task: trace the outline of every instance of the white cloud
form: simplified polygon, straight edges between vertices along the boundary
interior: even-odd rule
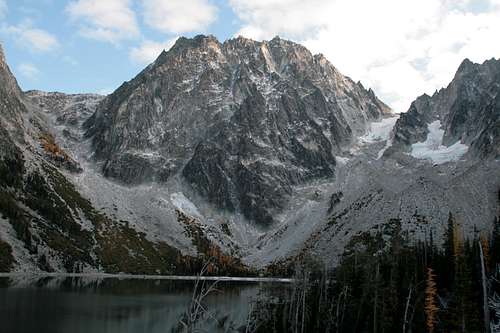
[[[216,20],[217,14],[217,8],[207,0],[143,0],[144,18],[145,23],[152,28],[165,33],[174,33],[176,34],[188,32],[205,30],[208,26]]]
[[[257,39],[269,38],[276,34],[285,34],[290,38],[303,38],[305,35],[312,34],[319,29],[327,26],[329,21],[328,16],[324,14],[330,10],[332,1],[316,0],[255,0],[251,1],[243,0],[229,0],[230,4],[243,23],[242,29],[237,34]]]
[[[18,67],[18,69],[21,75],[26,78],[30,80],[35,80],[39,76],[40,72],[38,68],[34,65],[30,63],[21,63]]]
[[[171,48],[174,44],[177,38],[172,39],[167,41],[163,43],[160,43],[148,40],[144,41],[140,46],[132,48],[129,55],[131,60],[135,62],[140,64],[145,65],[152,63],[159,55],[163,50],[167,50]]]
[[[123,40],[136,38],[140,34],[135,13],[131,8],[131,0],[79,0],[71,2],[67,5],[66,10],[72,20],[80,22],[80,33],[84,36],[88,38],[109,42],[115,44]]]
[[[309,1],[289,0],[230,0],[231,5],[243,24],[238,34],[257,39],[268,39],[278,34],[302,43],[315,52],[322,53],[345,74],[374,89],[380,97],[398,111],[406,111],[411,101],[424,92],[431,93],[449,83],[461,61],[466,57],[479,63],[490,57],[500,57],[500,43],[495,42],[500,34],[500,0],[423,0],[414,2],[395,0],[366,1],[358,0],[313,0]]]
[[[26,21],[16,26],[3,26],[1,29],[2,32],[7,34],[11,36],[15,41],[33,52],[49,52],[54,50],[58,48],[60,44],[58,40],[55,36],[48,32],[44,30],[32,27],[31,21]]]

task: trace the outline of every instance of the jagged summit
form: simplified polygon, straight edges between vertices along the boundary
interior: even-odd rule
[[[425,94],[415,100],[406,114],[403,114],[396,124],[394,132],[393,146],[386,154],[399,150],[409,152],[414,144],[425,141],[429,133],[429,125],[434,122],[439,122],[439,129],[443,130],[442,144],[447,147],[457,144],[463,144],[470,148],[468,154],[483,158],[493,157],[497,159],[500,154],[500,61],[493,58],[480,64],[474,63],[467,59],[462,62],[450,84],[445,88],[438,90],[432,97]]]
[[[221,44],[217,38],[215,36],[211,35],[198,35],[192,38],[182,37],[178,38],[172,48],[172,50],[173,50],[192,47],[206,47],[209,43],[221,45],[219,44]]]
[[[335,155],[348,147],[353,138],[365,132],[368,123],[390,113],[390,109],[376,97],[373,91],[368,91],[340,73],[324,57],[315,57],[304,46],[281,39],[259,42],[242,38],[230,39],[221,44],[215,37],[199,35],[193,38],[180,38],[170,50],[163,52],[155,62],[104,100],[93,117],[87,123],[87,136],[92,138],[95,156],[103,162],[103,172],[107,176],[128,184],[138,184],[151,181],[164,182],[179,176],[192,185],[193,189],[220,208],[232,211],[242,211],[248,218],[270,224],[273,215],[283,208],[292,190],[292,186],[323,177],[333,177],[335,173]]]
[[[465,58],[461,63],[458,68],[457,71],[457,73],[460,73],[465,71],[475,65],[474,64],[474,63],[467,58]]]
[[[174,44],[169,50],[163,50],[152,65],[159,65],[165,62],[170,54],[171,56],[180,52],[184,52],[188,49],[205,49],[210,48],[213,50],[218,50],[223,53],[232,50],[240,49],[235,53],[240,53],[244,50],[247,52],[260,52],[268,53],[272,50],[276,50],[280,49],[285,51],[287,55],[291,55],[295,53],[308,59],[313,59],[324,66],[335,68],[322,53],[313,54],[305,47],[295,42],[276,36],[269,40],[265,40],[259,41],[249,38],[240,35],[234,38],[230,38],[222,42],[217,39],[214,35],[204,35],[200,34],[191,38],[183,37],[179,37]],[[275,55],[271,53],[270,55]]]
[[[12,93],[19,95],[21,92],[16,79],[12,73],[7,63],[5,55],[2,44],[0,42],[0,80],[5,83],[1,88]]]
[[[479,65],[467,63],[448,87],[417,99],[408,113],[403,114],[389,137],[397,116],[375,96],[375,92],[341,74],[324,56],[314,55],[298,44],[282,40],[259,42],[241,38],[220,42],[213,38],[203,36],[180,40],[176,48],[163,52],[158,60],[108,96],[20,91],[5,62],[0,69],[0,242],[4,255],[0,270],[25,270],[186,274],[206,255],[220,258],[219,268],[241,270],[242,263],[259,268],[310,253],[334,267],[346,249],[359,245],[379,231],[385,243],[396,230],[410,241],[441,240],[451,215],[459,222],[465,235],[488,230],[498,211],[499,170],[498,149],[499,72],[497,59]],[[429,152],[440,161],[426,161]],[[395,154],[382,155],[395,148]]]

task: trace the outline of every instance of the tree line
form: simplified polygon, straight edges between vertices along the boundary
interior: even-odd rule
[[[408,236],[401,232],[401,220],[393,219],[382,230],[357,236],[348,245],[339,265],[334,270],[326,271],[319,262],[308,256],[295,266],[295,283],[286,300],[262,301],[253,314],[257,332],[372,332],[376,333],[397,332],[409,333],[466,332],[500,332],[500,221],[496,217],[492,233],[481,233],[476,231],[471,235],[465,236],[460,225],[450,212],[444,243],[438,244],[433,240],[432,232],[428,233],[425,241],[412,242]]]

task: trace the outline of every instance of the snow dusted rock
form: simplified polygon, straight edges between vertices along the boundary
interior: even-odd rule
[[[410,152],[412,144],[425,142],[429,133],[429,124],[440,120],[440,127],[443,131],[442,143],[446,148],[459,143],[470,147],[469,152],[471,156],[485,158],[489,157],[496,158],[500,157],[500,60],[492,59],[486,61],[482,64],[475,64],[467,59],[462,62],[452,82],[445,88],[437,92],[433,96],[423,95],[413,102],[407,113],[401,115],[394,129],[393,147],[385,153],[390,154],[398,150]]]
[[[361,246],[368,235],[382,231],[387,242],[390,232],[399,229],[409,240],[442,239],[450,213],[460,223],[465,235],[488,230],[499,209],[500,159],[479,157],[498,156],[498,64],[492,60],[478,66],[465,61],[451,85],[432,96],[421,96],[399,120],[368,90],[340,74],[322,55],[312,55],[302,46],[277,38],[263,43],[241,38],[220,43],[213,37],[198,36],[192,39],[183,38],[136,77],[109,96],[60,94],[35,91],[22,93],[0,54],[0,233],[0,270],[91,271],[178,274],[190,274],[206,255],[234,263],[227,275],[245,272],[245,266],[262,268],[286,258],[296,258],[307,251],[334,267],[339,256],[352,245]],[[63,151],[75,161],[81,172],[73,172],[46,154],[61,155]]]
[[[86,172],[72,156],[86,156],[81,123],[95,111],[95,105],[101,97],[93,95],[66,95],[58,93],[29,92],[25,94],[20,90],[14,77],[11,73],[2,52],[0,52],[0,258],[0,272],[35,272],[39,271],[76,272],[93,272],[97,271],[160,274],[174,274],[176,270],[186,273],[185,267],[196,267],[197,259],[182,252],[162,239],[149,239],[133,225],[101,211],[76,187],[77,181]],[[101,192],[103,177],[100,175],[99,183]]]
[[[327,214],[327,223],[300,224],[293,216],[287,218],[288,223],[280,229],[266,236],[260,241],[258,253],[251,255],[251,260],[265,265],[271,261],[267,258],[296,258],[307,252],[311,253],[335,266],[339,255],[351,247],[365,246],[363,239],[380,233],[387,239],[395,226],[410,240],[428,240],[432,237],[438,244],[442,241],[450,215],[459,222],[464,234],[470,237],[478,232],[490,232],[499,211],[500,173],[498,154],[500,147],[499,99],[500,85],[500,60],[490,60],[481,65],[473,64],[466,60],[460,67],[454,79],[447,88],[441,90],[432,96],[423,95],[414,102],[407,113],[400,115],[390,136],[391,117],[371,124],[367,134],[359,138],[359,144],[351,149],[348,162],[337,166],[335,180],[325,192],[331,194],[329,203],[324,201],[319,204]],[[317,218],[317,208],[310,208],[306,219],[311,222]],[[287,240],[286,245],[275,247],[281,240]],[[340,201],[337,193],[343,193]]]
[[[33,90],[25,92],[25,96],[32,104],[53,117],[53,126],[66,125],[76,127],[81,126],[83,121],[87,119],[95,112],[97,105],[105,96],[94,94],[67,94],[56,92],[46,92]]]
[[[284,208],[294,186],[311,180],[334,176],[336,154],[348,147],[355,137],[364,133],[369,122],[379,119],[390,112],[389,108],[379,100],[372,91],[342,75],[321,55],[313,55],[303,46],[277,37],[270,41],[258,42],[240,37],[221,43],[212,36],[198,36],[192,39],[180,38],[170,50],[161,54],[157,60],[132,80],[124,84],[100,104],[97,111],[87,123],[87,135],[92,138],[96,159],[103,161],[103,171],[106,176],[128,184],[138,184],[150,181],[164,182],[174,175],[181,174],[196,191],[218,207],[232,212],[241,211],[247,218],[267,225],[273,223],[273,216]]]

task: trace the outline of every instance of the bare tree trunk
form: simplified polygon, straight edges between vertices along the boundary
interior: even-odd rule
[[[336,323],[336,331],[339,332],[339,322],[340,312],[340,305],[342,294],[342,292],[341,291],[337,300],[336,313],[335,317]]]
[[[348,289],[348,286],[344,286],[343,289],[339,295],[337,302],[336,315],[336,332],[340,332],[340,328],[342,327],[345,310],[346,301]],[[341,304],[342,306],[342,313],[340,310]]]
[[[289,321],[293,323],[294,316],[295,310],[295,303],[298,286],[297,285],[295,281],[294,283],[294,287],[292,293],[291,302],[289,312]]]
[[[377,314],[378,296],[378,292],[379,272],[379,266],[378,262],[376,267],[375,282],[375,292],[374,301],[373,320],[373,332],[376,333],[377,333]]]
[[[486,333],[489,333],[490,329],[490,322],[489,313],[488,300],[487,285],[485,267],[483,250],[481,241],[478,242],[480,255],[481,264],[482,284],[483,298],[484,328]]]
[[[361,316],[363,308],[363,306],[362,306],[365,302],[365,300],[367,296],[367,292],[365,290],[362,294],[361,301],[358,303],[360,304],[358,307],[356,319],[355,323],[353,327],[353,332],[356,332],[359,325],[360,319],[361,321]]]
[[[298,333],[298,328],[299,314],[300,306],[299,308],[300,303],[300,299],[301,295],[300,290],[299,290],[296,297],[295,301],[294,310],[294,315],[292,332],[297,333]]]
[[[302,318],[301,329],[301,333],[304,333],[305,321],[305,317],[306,301],[306,289],[307,289],[305,285],[305,280],[304,278],[304,283],[302,299]]]
[[[320,286],[318,302],[318,307],[317,311],[318,313],[316,323],[316,328],[319,329],[320,325],[320,319],[322,312],[322,306],[325,300],[326,296],[326,291],[327,287],[326,282],[326,271],[325,267],[323,267],[320,282]]]
[[[404,317],[403,324],[403,333],[406,333],[406,329],[407,319],[409,307],[410,302],[412,293],[412,288],[411,284],[410,284],[408,296],[406,301]]]
[[[410,318],[409,317],[408,329],[408,333],[412,333],[412,325],[413,319],[415,314],[416,304],[412,307],[412,312]],[[418,300],[415,300],[415,304],[416,302]]]
[[[291,303],[290,305],[288,317],[292,332],[295,332],[296,314],[296,301],[298,298],[298,292],[299,284],[298,286],[299,276],[299,268],[300,267],[296,266],[294,277],[294,282],[291,299]]]
[[[349,289],[348,285],[345,289],[344,299],[342,311],[341,324],[343,327],[343,323],[345,316],[346,309],[347,303],[347,298],[349,290]]]

